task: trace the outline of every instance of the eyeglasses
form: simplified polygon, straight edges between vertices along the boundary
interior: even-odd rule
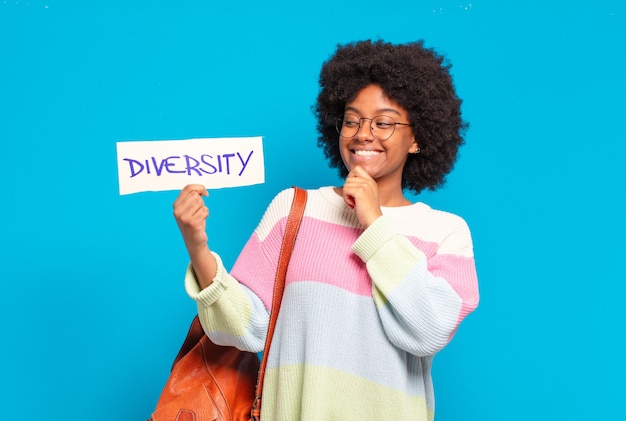
[[[397,122],[390,117],[383,115],[376,116],[372,118],[358,117],[356,114],[346,113],[343,117],[336,120],[336,129],[341,137],[350,138],[356,136],[362,126],[361,120],[369,120],[371,133],[377,139],[383,141],[389,139],[393,134],[397,125],[410,126],[414,124]]]

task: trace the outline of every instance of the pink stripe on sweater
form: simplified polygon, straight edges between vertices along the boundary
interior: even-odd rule
[[[360,296],[371,296],[371,280],[364,269],[365,263],[350,250],[353,244],[361,233],[361,229],[345,227],[312,218],[305,218],[301,226],[301,232],[293,253],[287,276],[287,285],[293,282],[312,281],[328,284]],[[281,242],[281,234],[284,219],[280,219],[262,243],[255,232],[243,249],[231,272],[233,276],[253,290],[269,309],[272,296],[276,261],[270,261],[265,256],[276,258]],[[461,319],[477,306],[478,298],[475,292],[477,280],[472,258],[452,255],[436,255],[437,243],[425,242],[411,236],[410,241],[425,254],[428,260],[428,270],[434,275],[446,279],[463,301]]]
[[[479,300],[477,284],[477,275],[475,269],[474,259],[469,257],[453,255],[436,255],[428,260],[428,269],[430,273],[446,280],[462,300],[462,306],[459,318],[459,322],[468,314],[476,308]]]
[[[294,282],[309,281],[324,283],[338,287],[357,295],[371,296],[371,281],[364,269],[365,264],[352,252],[351,247],[362,230],[339,226],[311,218],[305,218],[300,229],[300,235],[293,252],[287,275],[286,284]],[[255,292],[269,309],[271,301],[275,269],[278,261],[270,261],[260,256],[277,256],[280,245],[283,221],[277,223],[261,243],[255,232],[245,246],[231,271],[232,275]]]
[[[365,263],[350,249],[363,230],[337,225],[311,218],[301,225],[302,238],[308,241],[297,242],[292,258],[292,264],[289,269],[287,283],[302,281],[313,281],[335,286],[356,295],[365,296],[371,296],[372,290],[371,281],[365,269]],[[315,259],[310,258],[315,255]]]

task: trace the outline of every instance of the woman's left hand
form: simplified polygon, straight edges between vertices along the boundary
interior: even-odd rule
[[[379,198],[378,187],[376,182],[364,169],[359,166],[355,166],[346,179],[342,192],[345,203],[356,212],[359,221],[364,228],[369,227],[376,219],[382,215]]]

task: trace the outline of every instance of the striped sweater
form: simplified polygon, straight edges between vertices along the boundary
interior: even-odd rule
[[[383,215],[364,231],[355,215],[330,186],[308,191],[308,202],[288,271],[282,305],[269,354],[263,394],[262,418],[269,421],[320,420],[434,420],[434,400],[431,366],[434,355],[448,343],[461,322],[478,304],[478,288],[470,232],[464,220],[453,214],[435,210],[420,202],[408,206],[382,209]],[[187,272],[185,283],[187,292],[197,302],[199,315],[205,330],[213,341],[255,352],[262,351],[271,307],[273,283],[283,233],[293,194],[293,189],[286,189],[275,197],[229,273],[225,269],[218,255],[218,271],[212,285],[200,291],[191,266]]]

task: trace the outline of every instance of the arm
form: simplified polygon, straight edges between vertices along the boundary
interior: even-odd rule
[[[218,254],[212,253],[217,265],[216,274],[209,287],[201,289],[193,266],[189,264],[185,278],[185,289],[189,296],[196,301],[199,318],[204,330],[215,344],[234,346],[240,349],[252,352],[259,352],[263,349],[267,327],[269,319],[269,314],[261,301],[255,294],[227,272]]]
[[[174,203],[174,215],[184,240],[194,271],[195,276],[201,288],[205,288],[211,284],[217,272],[217,263],[208,246],[208,237],[206,231],[206,220],[209,214],[208,208],[205,204],[203,198],[208,196],[208,191],[201,185],[194,184],[187,186],[183,189]]]
[[[365,262],[372,281],[372,292],[385,330],[390,341],[400,348],[419,356],[431,355],[442,349],[450,340],[463,318],[478,305],[478,290],[469,229],[462,219],[447,214],[446,218],[438,223],[453,224],[440,243],[433,246],[438,249],[428,257],[419,247],[419,240],[412,241],[397,232],[389,219],[383,216],[377,219],[354,244],[353,251]],[[433,243],[420,245],[425,249]]]
[[[175,214],[191,259],[185,278],[185,287],[189,296],[197,302],[199,318],[207,335],[216,343],[235,346],[241,349],[256,352],[263,349],[269,318],[268,303],[264,303],[258,296],[264,297],[264,291],[272,290],[279,249],[275,249],[277,237],[279,248],[285,220],[290,208],[293,190],[285,190],[274,199],[266,211],[259,225],[240,254],[230,274],[224,267],[219,256],[209,249],[205,232],[208,209],[204,210],[203,188],[188,186],[181,193],[175,204]]]
[[[174,203],[174,215],[182,235],[191,261],[185,277],[185,288],[190,297],[197,302],[199,317],[204,330],[215,343],[256,351],[259,346],[259,339],[248,333],[248,327],[251,322],[252,314],[260,314],[254,309],[259,308],[260,300],[241,286],[225,269],[219,256],[209,249],[206,228],[206,219],[209,213],[203,198],[209,195],[207,191],[202,185],[188,185],[183,189]],[[263,321],[263,312],[260,312],[261,318],[260,324],[267,323]]]

